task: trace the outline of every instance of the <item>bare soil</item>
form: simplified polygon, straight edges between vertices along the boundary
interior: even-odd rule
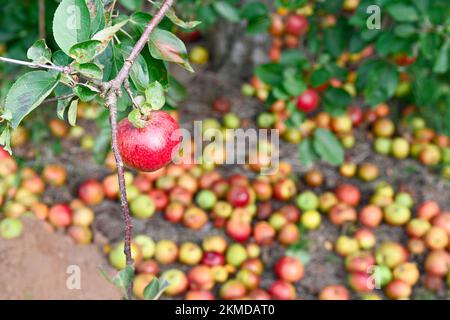
[[[53,300],[66,299],[74,300],[89,299],[120,299],[121,295],[115,287],[104,279],[98,269],[100,265],[109,270],[98,246],[94,244],[83,246],[75,245],[70,238],[61,233],[50,232],[45,229],[42,222],[32,218],[24,218],[24,232],[19,238],[7,241],[0,238],[0,259],[1,263],[0,282],[0,299],[49,299]],[[79,267],[80,281],[80,289],[70,289],[75,282],[70,281],[74,271],[69,266]],[[66,283],[69,279],[69,289]]]

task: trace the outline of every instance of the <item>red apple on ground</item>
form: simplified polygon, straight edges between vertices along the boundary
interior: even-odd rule
[[[388,284],[385,289],[385,293],[387,297],[394,300],[405,299],[409,298],[412,294],[412,290],[411,285],[408,284],[400,280],[396,279],[395,279]]]
[[[275,274],[281,279],[285,281],[291,282],[295,282],[299,281],[303,278],[304,274],[304,267],[302,263],[297,259],[293,257],[286,256],[281,258],[276,262],[275,267]]]
[[[254,290],[258,288],[260,284],[260,276],[253,272],[247,269],[243,269],[239,270],[236,276],[236,279],[243,283],[247,290]]]
[[[344,203],[338,203],[332,207],[328,214],[330,220],[333,224],[337,225],[341,225],[347,222],[352,222],[356,221],[357,218],[357,214],[354,208]]]
[[[348,282],[350,287],[357,292],[362,293],[364,293],[372,291],[375,287],[374,279],[373,278],[369,273],[365,272],[354,272],[356,273],[351,273],[348,278]]]
[[[274,300],[294,300],[296,297],[296,292],[295,288],[291,283],[281,280],[277,280],[272,283],[272,284],[268,290]]]
[[[159,266],[157,262],[155,260],[149,259],[150,260],[145,260],[141,261],[138,263],[136,263],[136,272],[139,274],[150,274],[157,275],[159,272]]]
[[[270,245],[275,237],[276,233],[275,229],[267,222],[265,221],[261,221],[256,223],[253,229],[253,236],[255,240],[256,243],[262,245]]]
[[[233,280],[229,280],[223,284],[221,288],[220,289],[220,295],[222,299],[226,300],[230,300],[243,298],[246,294],[247,291],[243,283],[238,280],[234,279]]]
[[[42,173],[43,179],[48,183],[54,186],[63,186],[66,181],[67,177],[67,173],[64,167],[54,164],[48,164],[50,165],[46,165]]]
[[[235,185],[233,185],[227,193],[227,200],[232,206],[237,207],[243,207],[247,206],[250,202],[250,193],[247,187],[243,186]]]
[[[211,290],[214,285],[214,277],[211,271],[210,267],[203,265],[199,265],[194,267],[189,271],[188,276],[190,288],[194,290]]]
[[[336,188],[335,193],[337,198],[342,202],[347,204],[351,206],[357,206],[360,200],[361,196],[361,194],[359,190],[356,186],[349,184],[341,184]]]
[[[185,296],[185,300],[215,300],[214,294],[209,291],[195,290],[191,290],[187,292]]]
[[[371,228],[374,228],[380,225],[381,222],[383,217],[383,213],[381,209],[377,206],[373,205],[368,205],[364,207],[360,210],[359,217],[359,221],[364,225]]]
[[[164,294],[170,296],[176,296],[181,294],[187,290],[189,281],[184,272],[180,270],[176,269],[168,269],[162,273],[161,278],[167,280],[169,283],[168,287],[164,290]]]
[[[392,241],[388,241],[381,244],[377,249],[375,255],[376,260],[377,264],[383,264],[391,268],[394,268],[402,263],[406,262],[408,258],[408,251],[401,244]]]
[[[188,208],[187,208],[183,216],[183,220],[182,221],[185,226],[190,229],[197,230],[201,229],[207,223],[208,219],[208,217],[206,213],[202,209],[195,207],[190,207]]]
[[[179,251],[179,261],[184,264],[189,265],[196,265],[201,261],[203,254],[203,253],[200,247],[196,244],[192,242],[185,242],[180,246]]]
[[[88,205],[96,205],[102,202],[104,197],[104,194],[102,184],[98,182],[99,181],[93,179],[89,179],[81,184],[78,189],[78,197]]]
[[[170,240],[161,240],[156,243],[156,244],[154,256],[157,261],[162,264],[166,265],[174,263],[177,260],[179,251],[177,246],[175,242]]]
[[[53,206],[52,206],[49,211],[49,220],[51,224],[57,227],[61,227],[64,228],[69,226],[72,222],[72,211],[68,205],[66,204],[57,204]]]
[[[238,218],[232,218],[227,221],[226,226],[225,225],[227,235],[231,237],[234,240],[238,242],[243,242],[247,241],[250,237],[252,231],[251,224]]]
[[[430,200],[431,201],[426,201],[424,202],[418,207],[417,212],[417,217],[420,218],[427,220],[431,220],[432,219],[440,213],[440,209],[438,203]]]
[[[225,261],[225,258],[223,254],[221,253],[210,251],[208,252],[204,252],[201,262],[203,264],[210,267],[221,265],[224,265]]]
[[[425,259],[425,268],[426,272],[432,275],[440,277],[444,276],[449,272],[450,268],[450,257],[449,253],[444,250],[434,250],[429,253]]]
[[[323,288],[322,288],[319,294],[319,299],[322,300],[349,300],[350,298],[350,294],[347,288],[341,285],[329,285]]]

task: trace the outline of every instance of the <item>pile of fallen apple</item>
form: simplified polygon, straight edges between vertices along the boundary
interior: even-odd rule
[[[65,230],[78,243],[83,244],[90,243],[93,237],[91,227],[95,215],[93,210],[87,206],[92,204],[92,197],[98,197],[97,190],[91,187],[91,182],[87,182],[79,186],[79,198],[73,200],[69,203],[63,203],[47,204],[42,201],[41,197],[47,186],[62,187],[67,181],[67,173],[63,166],[52,164],[46,165],[40,175],[33,169],[29,167],[19,167],[15,159],[2,149],[0,149],[0,175],[1,179],[0,202],[3,214],[0,223],[0,236],[5,239],[12,239],[20,236],[23,230],[23,225],[20,218],[30,215],[44,221],[45,228],[50,231],[57,229]]]

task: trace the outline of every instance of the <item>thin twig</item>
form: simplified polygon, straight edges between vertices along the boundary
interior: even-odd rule
[[[127,77],[124,82],[124,86],[125,90],[130,98],[132,103],[134,107],[134,108],[139,109],[140,107],[139,105],[134,98],[133,94],[130,87],[130,83]]]
[[[46,33],[45,14],[45,0],[39,0],[39,38],[41,39],[45,39],[46,37]]]
[[[61,100],[65,100],[74,97],[75,95],[74,93],[70,93],[68,94],[67,94],[51,98],[47,99],[42,102],[42,104],[46,104],[54,102]]]
[[[69,74],[73,72],[72,67],[68,66],[61,66],[51,65],[41,64],[30,62],[14,59],[3,57],[0,56],[0,61],[20,65],[27,66],[31,68],[39,68],[52,70],[67,74]]]
[[[111,146],[116,162],[120,194],[120,199],[125,225],[124,250],[127,266],[133,265],[133,259],[131,253],[131,248],[132,224],[127,197],[124,173],[124,168],[122,158],[118,149],[117,114],[117,96],[113,90],[108,95],[105,102],[106,107],[109,109],[109,118],[111,130]],[[132,298],[132,284],[131,282],[127,290],[127,297],[130,301]]]

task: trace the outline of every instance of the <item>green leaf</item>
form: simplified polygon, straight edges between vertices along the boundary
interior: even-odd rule
[[[169,87],[166,99],[167,99],[167,103],[173,107],[175,107],[182,101],[186,99],[187,95],[186,88],[177,80],[173,77],[169,77]]]
[[[42,40],[38,40],[28,49],[27,54],[27,58],[38,64],[45,64],[51,61],[51,55],[52,57],[51,51],[47,46],[45,42],[45,40],[41,39]]]
[[[416,29],[413,25],[409,24],[399,24],[401,25],[397,25],[394,29],[394,34],[399,37],[402,38],[408,38],[414,35],[415,34],[417,34],[417,30]]]
[[[338,57],[343,52],[345,48],[345,44],[346,34],[343,29],[340,25],[336,25],[335,27],[329,28],[325,30],[324,34],[324,38],[325,46],[330,54],[334,57]]]
[[[97,40],[101,42],[101,44],[98,48],[96,55],[98,55],[104,51],[107,47],[109,43],[117,32],[128,23],[128,19],[125,20],[120,22],[112,26],[99,31],[92,38],[92,40]]]
[[[448,68],[448,64],[449,48],[450,42],[446,41],[442,46],[439,52],[437,59],[433,68],[433,72],[441,74],[447,72]]]
[[[265,32],[270,27],[271,21],[269,17],[267,16],[262,16],[260,17],[252,18],[248,20],[248,25],[247,23],[246,31],[247,33],[252,35]]]
[[[88,40],[90,35],[90,14],[87,6],[85,0],[63,0],[59,5],[55,12],[53,23],[53,34],[56,42],[61,49],[67,54],[69,54],[69,49],[76,44]]]
[[[306,2],[306,0],[276,0],[274,4],[278,7],[282,7],[290,9],[296,9],[302,7]],[[338,0],[337,2],[339,2]]]
[[[97,64],[93,63],[85,63],[83,64],[75,65],[74,68],[76,70],[81,74],[87,77],[95,79],[102,79],[103,75],[103,71],[102,70]]]
[[[64,113],[71,100],[70,98],[66,99],[61,99],[57,101],[57,116],[62,120],[64,120]],[[56,87],[54,91],[55,92],[55,96],[62,96],[73,92],[72,91],[69,87],[60,83],[56,86]]]
[[[130,123],[136,128],[145,128],[147,124],[147,122],[146,121],[142,119],[142,115],[140,111],[137,109],[133,109],[128,115],[127,117]]]
[[[120,4],[124,6],[127,9],[131,11],[135,11],[139,9],[141,7],[143,0],[120,0]]]
[[[137,90],[141,92],[145,91],[149,83],[149,70],[146,61],[142,55],[138,55],[138,56],[132,67],[130,71],[130,75],[131,79]],[[124,44],[116,46],[121,51],[124,61],[128,57],[133,47]]]
[[[187,51],[185,46],[183,42],[171,32],[157,28],[152,32],[149,41],[149,49],[151,54],[153,58],[171,62],[175,63],[179,65],[190,72],[194,71],[190,65],[188,59]]]
[[[99,30],[104,27],[105,22],[103,5],[101,0],[86,0],[86,4],[88,8],[90,14],[91,22],[91,34],[95,33]]]
[[[166,17],[174,24],[184,29],[192,29],[201,24],[201,21],[192,21],[186,22],[179,18],[176,14],[172,7],[166,13]],[[159,9],[161,6],[161,1],[154,1],[148,0]]]
[[[427,59],[431,59],[436,56],[439,49],[440,43],[440,37],[438,34],[434,33],[426,33],[420,35],[420,49],[421,51]]]
[[[12,155],[12,151],[10,143],[11,139],[11,132],[10,127],[6,124],[1,126],[3,127],[3,128],[0,135],[0,146],[11,155]]]
[[[145,96],[146,102],[150,105],[153,110],[157,110],[161,109],[164,105],[165,104],[165,100],[164,89],[160,83],[156,81],[150,84],[145,91]]]
[[[117,287],[121,289],[125,292],[128,287],[131,283],[133,279],[134,273],[134,266],[127,265],[124,269],[118,272],[112,279],[113,284]]]
[[[259,2],[247,2],[241,7],[240,14],[241,19],[248,19],[247,23],[246,32],[249,34],[255,34],[259,33],[266,32],[270,26],[271,20],[267,6],[263,3]]]
[[[400,22],[413,22],[418,20],[419,18],[417,11],[414,6],[406,4],[400,3],[394,3],[388,6],[386,9],[393,19]]]
[[[92,101],[97,95],[99,92],[92,87],[85,84],[78,84],[74,89],[74,93],[79,97],[81,101],[86,102]]]
[[[331,75],[330,74],[325,68],[321,68],[314,71],[311,76],[311,85],[314,87],[318,87],[326,83],[327,83],[330,78]]]
[[[389,32],[387,32],[380,35],[375,43],[375,47],[377,52],[382,56],[386,56],[393,52],[396,41],[398,40],[393,33]]]
[[[283,86],[287,93],[292,96],[297,96],[304,92],[307,88],[307,87],[302,78],[298,75],[293,75],[295,76],[287,76],[283,82]]]
[[[364,89],[364,96],[366,101],[369,105],[374,106],[385,101],[393,96],[396,90],[399,79],[398,72],[395,66],[384,61],[380,61],[374,63],[371,68],[367,74],[367,82]]]
[[[306,58],[303,53],[298,51],[298,50],[293,49],[283,50],[279,63],[284,66],[294,67],[298,67],[301,68],[307,64],[308,62]]]
[[[44,71],[33,71],[25,74],[18,78],[11,88],[6,98],[5,106],[5,110],[10,112],[12,118],[11,120],[11,124],[14,129],[18,126],[22,119],[43,102],[46,97],[53,91],[58,83],[59,75]]]
[[[54,64],[60,66],[64,66],[68,65],[71,61],[71,58],[62,51],[60,50],[57,51],[53,53],[52,59]]]
[[[305,265],[309,263],[311,259],[311,256],[308,251],[304,250],[295,250],[289,249],[286,251],[286,255],[297,259],[303,263]]]
[[[196,9],[196,18],[202,22],[201,28],[206,28],[209,26],[213,25],[217,20],[217,15],[215,11],[213,9],[211,4],[206,4],[202,6],[198,6]]]
[[[151,20],[153,16],[145,12],[139,11],[140,12],[136,12],[131,16],[130,21],[133,24],[135,24],[139,26],[141,31],[142,32]]]
[[[339,141],[333,133],[328,130],[321,128],[315,129],[314,136],[313,145],[316,152],[320,157],[320,159],[329,163],[332,165],[340,165],[344,160],[344,151],[342,146]]]
[[[155,276],[150,283],[145,287],[143,294],[145,300],[153,300],[157,295],[159,291],[159,281]]]
[[[275,99],[280,100],[287,100],[291,97],[290,96],[285,90],[283,86],[279,87],[277,86],[272,89],[272,94]]]
[[[240,18],[238,10],[230,4],[224,1],[215,1],[214,3],[213,1],[213,6],[214,10],[224,18],[231,22],[238,22]]]
[[[278,64],[273,63],[269,63],[267,64],[263,64],[258,66],[255,70],[255,74],[259,79],[265,83],[270,85],[275,86],[282,84],[283,80],[283,72],[284,70],[282,66]]]
[[[147,64],[149,75],[149,82],[159,81],[165,88],[167,88],[169,83],[169,79],[168,75],[167,68],[163,60],[159,60],[152,57],[149,53],[150,52],[145,52],[144,55]]]
[[[100,41],[96,40],[89,40],[77,44],[73,46],[69,49],[69,55],[79,63],[83,64],[92,61],[98,53],[102,44]]]
[[[301,164],[305,166],[309,166],[313,164],[319,160],[319,157],[314,149],[312,140],[309,138],[302,140],[300,144],[299,145],[299,160]]]
[[[100,164],[103,163],[110,148],[110,128],[108,118],[108,110],[104,109],[102,112],[96,122],[100,130],[99,134],[96,137],[94,146],[93,151],[93,156],[95,161]]]
[[[288,127],[292,128],[296,128],[298,129],[304,120],[305,116],[304,113],[297,110],[294,110],[289,118],[287,119],[286,124]]]
[[[75,126],[77,117],[78,99],[71,101],[68,111],[68,121],[71,126]]]
[[[269,12],[267,7],[264,3],[255,1],[256,2],[248,2],[244,4],[241,8],[240,13],[240,17],[246,19],[252,19],[264,17],[269,17]]]
[[[348,92],[340,88],[329,87],[324,94],[324,103],[326,111],[327,111],[333,115],[339,115],[346,112],[347,108],[351,104],[352,99]]]

